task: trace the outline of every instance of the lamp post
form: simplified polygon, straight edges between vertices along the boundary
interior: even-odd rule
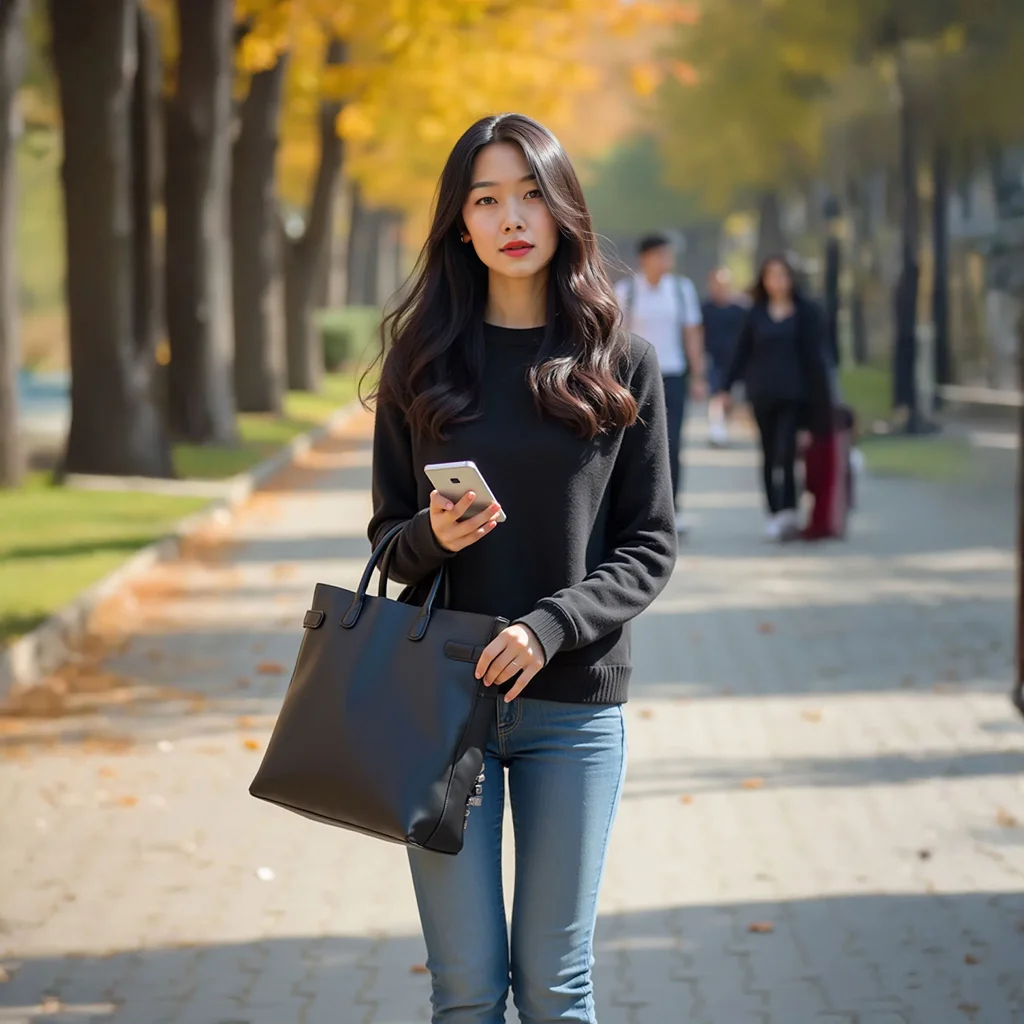
[[[824,204],[823,214],[827,229],[824,280],[826,339],[829,354],[835,367],[838,368],[840,360],[839,334],[838,329],[840,262],[840,248],[839,233],[841,217],[841,211],[838,199],[833,195],[829,195]]]

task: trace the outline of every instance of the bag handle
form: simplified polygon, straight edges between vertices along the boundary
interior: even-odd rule
[[[379,596],[385,596],[390,562],[394,546],[406,523],[399,523],[388,531],[374,550],[364,570],[351,604],[340,622],[344,628],[351,628],[356,625],[362,610],[373,571],[383,558],[379,591]],[[446,567],[442,566],[436,574],[426,599],[408,635],[409,639],[415,641],[422,640],[425,635],[437,596],[443,581],[447,590],[447,576]]]
[[[389,544],[380,562],[380,576],[378,586],[378,597],[387,597],[387,586],[390,580],[390,568],[397,546],[398,540],[397,535],[393,542]],[[439,572],[443,572],[441,603],[441,607],[450,607],[450,576],[447,570],[447,563],[443,563]]]

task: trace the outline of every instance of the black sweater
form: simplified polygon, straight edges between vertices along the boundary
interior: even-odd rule
[[[449,439],[436,441],[412,435],[402,411],[383,403],[377,410],[373,449],[373,515],[367,532],[374,546],[395,523],[405,522],[392,563],[392,578],[414,586],[407,599],[418,600],[438,567],[449,559],[452,608],[506,617],[530,627],[543,647],[547,663],[526,689],[525,696],[565,702],[610,704],[626,701],[630,672],[629,622],[649,605],[666,583],[675,564],[676,548],[662,380],[654,350],[642,339],[632,338],[628,384],[638,403],[641,416],[633,426],[590,440],[578,438],[567,426],[538,412],[525,375],[537,357],[543,330],[513,330],[486,325],[486,362],[481,384],[479,419],[449,428]],[[508,517],[485,537],[453,556],[437,543],[427,515],[431,485],[422,468],[426,463],[474,460]]]
[[[831,393],[823,345],[822,320],[816,306],[807,300],[797,299],[793,316],[781,321],[772,321],[765,303],[757,303],[751,308],[738,340],[723,390],[729,390],[737,380],[744,380],[747,398],[754,406],[771,407],[786,403],[796,403],[803,407],[805,424],[818,431],[827,431],[830,425]]]

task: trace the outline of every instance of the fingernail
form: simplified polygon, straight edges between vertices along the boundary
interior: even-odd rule
[[[445,509],[446,511],[450,511],[452,510],[454,506],[449,502],[445,504]]]

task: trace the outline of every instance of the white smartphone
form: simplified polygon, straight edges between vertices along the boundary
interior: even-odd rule
[[[478,514],[497,501],[477,466],[471,461],[455,462],[425,465],[424,471],[437,492],[452,502],[457,502],[469,491],[475,492],[476,497],[474,502],[463,516],[463,520]],[[506,517],[503,509],[499,514],[497,521],[504,522]]]

